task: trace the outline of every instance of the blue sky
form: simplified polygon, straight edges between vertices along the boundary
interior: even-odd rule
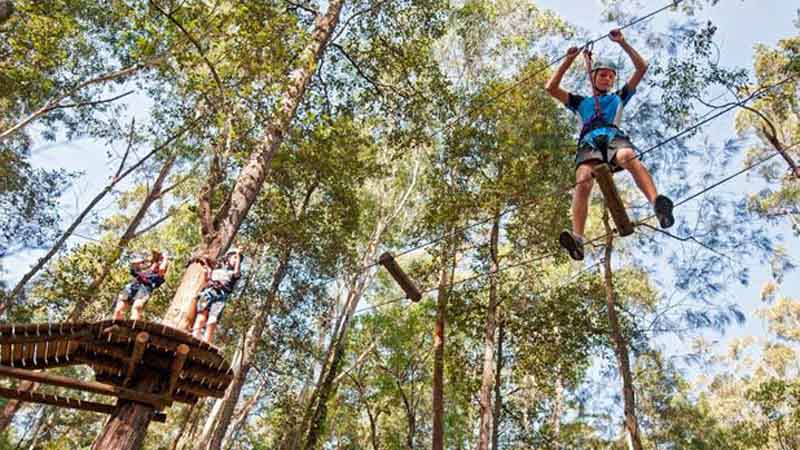
[[[798,7],[794,2],[774,0],[723,0],[720,5],[703,11],[696,17],[700,21],[712,20],[718,27],[717,41],[721,50],[721,64],[728,66],[751,66],[754,45],[759,44],[775,46],[779,39],[797,34],[794,24]],[[81,139],[70,142],[47,143],[34,150],[32,161],[34,166],[48,168],[58,167],[85,173],[70,191],[62,198],[63,214],[66,225],[88,201],[93,196],[104,187],[113,169],[107,158],[107,152],[122,152],[124,144],[118,143],[109,148],[87,139]],[[753,314],[759,306],[759,289],[771,277],[764,266],[754,262],[743,262],[752,272],[750,286],[735,288],[732,293],[749,317],[747,323],[741,327],[733,327],[720,339],[724,342],[741,335],[764,335],[764,324]],[[599,35],[608,31],[608,25],[601,22],[602,3],[598,0],[539,0],[539,4],[558,12],[566,21],[593,31],[592,35]],[[14,255],[5,259],[3,265],[7,272],[3,277],[12,284],[43,253],[34,251]],[[719,143],[733,135],[733,113],[714,122],[705,130],[715,143]],[[738,195],[754,192],[762,186],[755,178],[742,177],[722,188]],[[773,230],[784,236],[790,253],[796,260],[800,258],[800,242],[793,236],[787,223],[783,222]],[[800,299],[800,284],[788,281],[783,287],[783,294]],[[654,19],[653,27],[664,26],[678,15],[665,13]],[[645,13],[663,6],[664,1],[648,1],[640,10]],[[138,106],[132,112],[144,120],[147,113],[146,108]],[[78,230],[82,235],[94,236],[90,226],[84,225]],[[676,341],[667,339],[663,342],[665,346],[679,348]],[[100,209],[113,207],[113,198],[108,198]],[[83,242],[83,238],[75,237],[70,240],[71,246]],[[612,49],[605,41],[597,50]],[[565,43],[565,48],[578,43]]]

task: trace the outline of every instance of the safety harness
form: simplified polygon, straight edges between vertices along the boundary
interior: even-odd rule
[[[578,142],[579,147],[585,135],[599,128],[608,128],[619,129],[616,125],[607,121],[603,115],[599,99],[596,93],[595,83],[592,71],[592,52],[593,44],[590,43],[585,47],[583,52],[585,64],[591,87],[595,110],[591,118],[583,125]],[[604,134],[593,139],[593,145],[602,153],[604,163],[609,163],[608,158],[608,138]]]

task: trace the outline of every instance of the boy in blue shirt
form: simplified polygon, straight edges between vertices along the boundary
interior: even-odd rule
[[[647,69],[647,63],[625,40],[620,30],[616,29],[609,33],[610,40],[619,44],[634,63],[635,72],[621,90],[610,92],[616,78],[617,71],[613,64],[601,61],[594,62],[591,68],[592,97],[583,97],[563,90],[560,86],[561,80],[580,52],[579,48],[573,47],[568,50],[566,57],[546,85],[547,92],[576,114],[581,130],[576,157],[576,185],[572,205],[572,231],[563,231],[559,238],[561,246],[567,250],[574,260],[583,260],[584,230],[588,212],[588,201],[593,186],[592,167],[607,160],[614,171],[625,169],[630,172],[639,188],[653,206],[661,227],[668,228],[674,224],[673,203],[668,197],[658,194],[651,175],[636,155],[636,148],[619,127],[625,106],[635,92]]]

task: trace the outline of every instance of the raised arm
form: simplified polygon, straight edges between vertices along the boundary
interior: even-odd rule
[[[169,257],[167,252],[163,252],[162,255],[159,265],[159,270],[161,274],[165,274],[168,268],[169,262]]]
[[[635,72],[626,84],[626,85],[630,91],[634,91],[643,78],[648,68],[648,63],[639,54],[625,39],[622,33],[619,29],[614,29],[609,34],[610,40],[619,44],[625,52],[630,58],[635,68]]]
[[[560,86],[563,77],[572,64],[579,53],[580,49],[576,47],[572,47],[568,49],[566,57],[546,84],[545,89],[549,94],[563,103],[567,104],[569,100],[567,91],[563,90]]]

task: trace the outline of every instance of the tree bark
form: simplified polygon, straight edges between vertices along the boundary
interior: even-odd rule
[[[432,450],[444,450],[444,366],[445,332],[447,305],[450,289],[452,268],[449,263],[455,258],[452,244],[448,238],[444,244],[437,295],[436,317],[433,342],[434,352],[432,383],[433,424],[432,431]],[[445,235],[449,235],[453,231],[448,227],[445,231]]]
[[[197,406],[197,402],[189,407],[184,408],[184,415],[182,419],[178,434],[173,440],[170,446],[170,450],[177,450],[178,446],[180,442],[187,430],[191,417]]]
[[[499,429],[502,422],[502,391],[501,393],[502,383],[503,355],[503,345],[505,334],[504,320],[500,319],[498,325],[498,329],[497,350],[496,359],[495,382],[494,386],[495,394],[495,398],[493,420],[494,425],[492,429],[492,450],[499,450],[498,444],[499,436]]]
[[[109,418],[100,434],[92,445],[92,450],[136,450],[142,447],[147,429],[155,411],[152,406],[126,401],[120,401],[120,405],[115,414]],[[157,380],[149,379],[138,384],[136,388],[140,391],[151,392],[157,383]]]
[[[610,329],[620,372],[623,382],[623,391],[625,424],[628,434],[629,442],[633,450],[643,450],[636,415],[634,386],[630,366],[629,355],[626,342],[621,330],[615,304],[615,293],[613,283],[612,266],[611,262],[614,236],[609,221],[608,210],[604,211],[603,221],[606,232],[606,241],[604,267],[605,277],[605,286],[607,301],[607,307]]]
[[[560,441],[561,416],[563,413],[564,389],[562,376],[559,369],[557,366],[555,376],[555,393],[554,404],[551,419],[551,425],[553,437],[551,448],[554,450],[562,449]]]
[[[13,15],[14,11],[14,3],[10,0],[0,0],[0,26],[6,21]]]
[[[490,251],[489,302],[486,312],[486,318],[484,334],[484,351],[482,381],[479,397],[480,417],[478,443],[477,450],[489,450],[491,431],[493,427],[492,406],[492,387],[494,380],[496,319],[498,302],[497,294],[498,286],[497,271],[499,266],[498,261],[499,221],[499,215],[495,214],[490,233]]]
[[[235,238],[239,228],[263,185],[271,161],[289,130],[297,109],[304,97],[309,81],[315,72],[319,61],[337,24],[344,0],[331,0],[326,13],[317,17],[310,42],[298,57],[298,66],[292,73],[291,80],[272,123],[268,124],[265,139],[260,148],[253,153],[234,184],[227,212],[215,234],[214,239],[210,240],[203,236],[205,244],[199,250],[211,258],[216,258],[229,247]],[[143,440],[152,412],[140,408],[129,412],[122,408],[107,424],[94,446],[108,450],[137,449]],[[190,329],[196,298],[205,281],[205,270],[199,263],[192,263],[184,273],[164,319],[165,324]],[[111,440],[105,437],[123,427],[127,428],[128,436],[124,439]]]
[[[19,410],[24,402],[18,401],[20,400],[9,399],[0,414],[0,433],[5,431],[11,423],[15,415]],[[18,390],[25,391],[34,391],[38,388],[39,384],[34,382],[22,381],[17,388]]]

